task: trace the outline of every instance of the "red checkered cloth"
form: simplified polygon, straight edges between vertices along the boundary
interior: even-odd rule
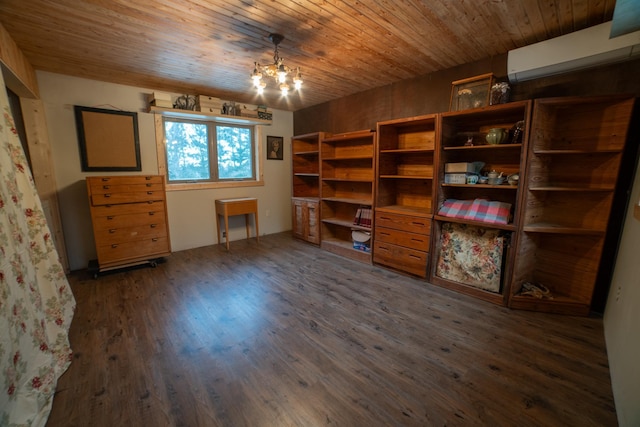
[[[459,218],[497,224],[507,224],[510,216],[511,204],[502,202],[485,200],[484,199],[466,200],[446,199],[437,214],[448,217]]]

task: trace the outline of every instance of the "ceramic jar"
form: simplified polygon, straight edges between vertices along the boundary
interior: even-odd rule
[[[507,137],[507,133],[505,128],[491,128],[486,136],[486,140],[488,143],[493,145],[500,144],[505,141],[506,137]]]

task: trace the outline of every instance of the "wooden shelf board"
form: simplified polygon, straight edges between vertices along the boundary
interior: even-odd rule
[[[499,229],[509,231],[515,231],[516,227],[512,224],[497,224],[484,222],[480,221],[476,221],[468,220],[460,218],[455,218],[438,215],[434,215],[434,219],[439,221],[456,223],[472,225],[480,227]]]
[[[382,179],[399,179],[420,180],[432,180],[433,178],[432,176],[428,176],[406,175],[380,175],[381,180]]]
[[[590,305],[586,303],[578,301],[572,298],[564,296],[556,296],[552,299],[540,299],[530,296],[513,295],[510,300],[509,306],[514,309],[520,309],[571,315],[582,316],[588,315],[590,311]]]
[[[566,155],[579,154],[577,155],[588,154],[610,154],[621,153],[622,149],[597,150],[552,150],[533,149],[533,153],[537,155],[555,155],[557,154]]]
[[[341,161],[356,160],[369,159],[373,159],[373,155],[360,155],[358,156],[353,156],[327,157],[323,157],[322,160],[325,161]]]
[[[292,154],[299,156],[318,156],[319,154],[319,150],[316,150],[312,151],[301,151],[295,152]]]
[[[542,191],[555,192],[553,191],[562,192],[610,192],[615,190],[615,187],[608,186],[594,187],[596,186],[588,187],[560,186],[539,186],[537,187],[528,187],[529,191]]]
[[[523,144],[498,144],[492,145],[488,144],[488,145],[464,146],[455,146],[443,147],[444,151],[455,150],[482,150],[511,149],[521,149]]]
[[[357,205],[361,205],[372,206],[372,200],[370,199],[354,199],[350,198],[332,197],[323,197],[322,200],[324,201],[337,202],[353,204]]]
[[[497,293],[485,290],[462,283],[452,281],[439,277],[434,274],[431,280],[432,284],[456,291],[457,292],[472,296],[488,302],[500,305],[504,305],[504,297],[501,293]]]
[[[433,148],[429,149],[409,148],[407,149],[384,149],[380,150],[381,155],[382,154],[402,154],[423,153],[433,153],[434,149]]]
[[[410,206],[396,205],[389,205],[387,206],[379,206],[375,208],[375,212],[383,212],[401,214],[427,218],[432,218],[432,213],[430,207],[429,209]]]
[[[321,175],[318,173],[298,173],[294,172],[294,176],[314,177],[318,177]]]
[[[569,227],[564,225],[542,222],[540,223],[528,224],[523,226],[523,231],[527,232],[544,233],[562,234],[585,235],[604,235],[607,230],[588,229],[584,227]]]
[[[353,224],[353,220],[347,220],[339,218],[323,218],[322,221],[324,223],[332,224],[348,228],[351,228],[364,231],[370,231],[373,230],[369,227],[365,227],[358,225]]]
[[[504,184],[500,185],[478,184],[448,184],[442,183],[441,186],[444,187],[466,187],[464,188],[474,187],[486,189],[487,188],[497,189],[512,190],[517,190],[519,185],[514,185]]]
[[[338,255],[366,263],[371,263],[372,256],[370,252],[366,252],[359,250],[353,248],[353,243],[350,241],[333,238],[323,238],[321,242],[321,248]]]
[[[206,120],[214,120],[218,122],[237,124],[242,124],[271,125],[273,121],[247,117],[224,115],[195,111],[164,108],[151,106],[149,112],[163,115],[169,117]]]
[[[323,138],[325,142],[339,142],[345,140],[349,141],[353,140],[370,138],[373,140],[376,134],[375,130],[364,130],[360,131],[336,134]]]
[[[324,177],[323,176],[322,181],[343,182],[355,182],[372,183],[373,179],[352,178],[338,178],[328,177]]]

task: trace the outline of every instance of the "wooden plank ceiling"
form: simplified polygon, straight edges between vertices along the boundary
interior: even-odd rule
[[[513,49],[589,27],[612,19],[616,0],[364,0],[358,1],[316,0],[0,0],[0,21],[35,68],[46,71],[170,92],[211,95],[246,103],[265,103],[271,107],[293,111],[358,92],[500,54]],[[302,92],[283,99],[271,81],[262,99],[256,95],[249,78],[254,62],[272,63],[273,45],[267,37],[273,31],[286,36],[279,49],[287,65],[301,67],[304,80]]]

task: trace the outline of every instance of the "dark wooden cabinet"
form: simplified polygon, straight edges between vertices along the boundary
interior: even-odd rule
[[[520,236],[518,243],[509,302],[509,307],[568,314],[587,315],[590,309],[620,167],[634,103],[633,97],[615,96],[598,97],[576,97],[541,99],[535,101],[531,129],[525,186],[522,220],[518,228]],[[526,291],[532,285],[549,291],[548,296]]]
[[[442,113],[440,117],[441,122],[432,248],[432,265],[430,279],[432,283],[502,305],[506,304],[515,254],[514,245],[516,241],[522,202],[522,184],[510,185],[505,179],[501,184],[489,183],[467,183],[463,178],[462,182],[446,177],[447,171],[455,164],[481,164],[481,176],[493,170],[501,173],[503,178],[518,173],[521,181],[525,176],[529,120],[531,111],[531,101],[522,101],[457,112]],[[487,256],[486,261],[493,271],[486,273],[461,274],[457,277],[476,276],[474,282],[451,278],[456,274],[445,274],[449,269],[462,268],[453,264],[451,253],[443,252],[443,246],[454,232],[462,238],[474,236],[494,236],[497,248],[492,252],[481,252],[478,244],[478,255],[458,264],[473,269],[483,269],[482,257]],[[444,205],[456,201],[476,201],[484,207],[494,202],[502,207],[509,206],[509,211],[503,223],[489,222],[480,215],[474,216],[473,211],[465,218],[442,215]],[[510,131],[519,121],[522,128],[515,136],[510,132],[501,144],[489,144],[485,138],[492,128],[503,128]],[[491,283],[483,283],[484,278],[491,278]]]
[[[377,161],[374,246],[373,251],[373,262],[422,277],[426,277],[428,270],[434,183],[434,170],[435,148],[438,132],[438,124],[437,115],[426,115],[377,123]]]
[[[376,131],[365,130],[334,135],[324,138],[321,144],[321,247],[331,252],[363,262],[371,263],[371,252],[354,248],[352,235],[354,231],[370,233],[373,223],[365,226],[356,224],[359,209],[367,208],[371,210],[373,206],[374,182],[374,160],[376,137]],[[370,223],[374,222],[372,217]]]
[[[319,245],[320,241],[319,209],[320,205],[320,144],[328,134],[320,132],[292,137],[292,186],[292,221],[293,235],[298,238]]]

